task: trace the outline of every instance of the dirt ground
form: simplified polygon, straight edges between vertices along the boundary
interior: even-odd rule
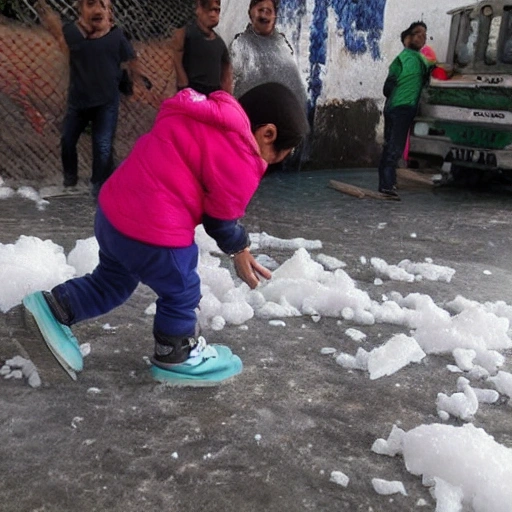
[[[349,327],[357,327],[368,335],[362,346],[369,351],[400,328],[384,324],[364,327],[323,317],[318,323],[307,317],[285,319],[286,328],[273,326],[263,319],[249,320],[247,331],[230,325],[221,331],[204,333],[209,342],[226,344],[243,359],[244,371],[231,382],[217,388],[171,388],[152,382],[144,357],[152,353],[151,317],[143,313],[154,298],[149,290],[141,286],[126,304],[105,316],[73,328],[80,342],[90,342],[92,350],[76,383],[62,377],[48,381],[37,391],[19,381],[0,381],[0,509],[5,512],[115,511],[226,512],[366,511],[370,512],[435,511],[435,503],[419,478],[407,472],[402,459],[377,455],[369,450],[377,437],[387,438],[394,423],[406,430],[438,421],[435,404],[437,393],[455,393],[457,376],[445,370],[454,360],[449,356],[427,356],[421,364],[409,366],[394,374],[371,382],[367,373],[345,370],[319,350],[329,346],[354,354],[359,345],[343,333]],[[510,256],[512,247],[512,201],[509,193],[451,190],[405,189],[400,203],[350,197],[326,186],[331,178],[376,189],[376,171],[362,171],[275,173],[265,178],[247,213],[245,223],[251,232],[264,232],[282,238],[321,239],[323,252],[347,262],[347,273],[375,298],[390,291],[426,293],[441,305],[459,295],[482,302],[502,300],[512,305]],[[52,199],[44,211],[37,210],[34,202],[18,198],[0,201],[0,243],[14,243],[21,234],[52,240],[69,252],[76,240],[91,237],[94,206],[88,197]],[[436,263],[457,269],[452,283],[426,282],[410,284],[387,281],[380,288],[373,285],[375,273],[360,258],[377,256],[394,265],[404,258],[419,262],[430,256]],[[481,406],[474,421],[505,446],[512,447],[512,408],[502,400],[497,405]],[[20,353],[30,342],[18,308],[0,316],[0,361]],[[380,496],[372,489],[371,478],[402,480],[409,495]],[[346,488],[329,481],[331,471],[343,471],[351,480]],[[292,256],[290,251],[264,251],[281,262]],[[512,370],[509,352],[506,369]],[[115,329],[104,330],[106,322]]]

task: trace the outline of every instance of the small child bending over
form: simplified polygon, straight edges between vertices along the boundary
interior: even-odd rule
[[[260,276],[270,280],[272,274],[257,262],[250,252],[248,234],[239,221],[269,165],[282,161],[307,136],[308,124],[302,106],[287,86],[267,82],[254,88],[237,100],[222,90],[206,96],[188,88],[163,102],[152,130],[140,138],[127,158],[104,184],[99,195],[95,226],[95,233],[99,246],[99,264],[92,273],[60,284],[44,295],[53,315],[60,323],[68,326],[103,314],[124,303],[140,282],[150,287],[158,296],[153,332],[155,340],[154,365],[167,369],[185,361],[196,343],[196,312],[200,299],[200,279],[197,272],[198,248],[194,241],[195,227],[202,223],[207,233],[214,238],[222,251],[232,256],[237,275],[253,289],[258,285]]]

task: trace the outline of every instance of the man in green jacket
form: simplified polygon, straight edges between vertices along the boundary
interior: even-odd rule
[[[400,36],[405,49],[394,59],[389,68],[389,72],[383,88],[383,92],[386,98],[384,110],[384,145],[379,167],[379,191],[398,200],[400,199],[396,191],[396,169],[399,160],[404,150],[409,130],[415,116],[421,92],[428,79],[431,66],[420,52],[426,41],[427,28],[425,23],[420,21],[412,23]]]

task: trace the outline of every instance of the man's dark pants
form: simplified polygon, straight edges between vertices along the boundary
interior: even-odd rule
[[[119,96],[107,104],[85,109],[78,109],[68,105],[61,140],[61,152],[65,186],[72,186],[77,183],[78,175],[78,167],[77,144],[80,136],[91,122],[93,159],[92,174],[90,181],[92,186],[98,188],[102,185],[114,170],[113,145],[118,120],[119,102]]]
[[[409,130],[417,111],[417,106],[399,106],[384,111],[384,143],[383,150],[379,166],[379,191],[391,191],[396,185],[396,170],[399,160],[403,154],[405,147]]]

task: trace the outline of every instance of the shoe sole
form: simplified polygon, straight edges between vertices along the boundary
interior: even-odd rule
[[[242,372],[243,366],[242,362],[238,356],[234,355],[228,347],[221,345],[211,345],[216,349],[218,356],[207,359],[195,366],[190,366],[184,363],[173,365],[172,368],[165,369],[158,366],[154,365],[150,369],[153,379],[166,385],[173,386],[208,387],[220,385],[230,380],[237,375]]]
[[[383,192],[379,192],[380,196],[381,194],[382,199],[388,200],[401,201],[401,198],[398,196],[393,195],[384,193]]]

